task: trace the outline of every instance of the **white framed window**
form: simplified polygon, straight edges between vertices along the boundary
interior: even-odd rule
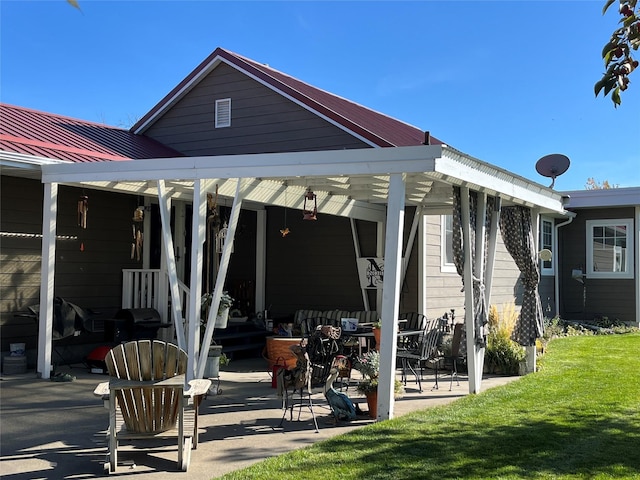
[[[586,274],[588,278],[633,278],[634,252],[633,247],[634,243],[633,224],[633,219],[609,219],[605,220],[586,220],[586,251],[587,259]]]
[[[453,248],[453,215],[441,215],[441,272],[452,273],[457,273],[454,261]]]
[[[548,249],[553,253],[555,250],[555,233],[554,222],[551,218],[545,217],[540,217],[539,244],[539,250]],[[540,271],[541,275],[550,276],[554,275],[555,266],[553,265],[553,258],[550,260],[540,260]]]
[[[215,128],[231,127],[231,98],[226,98],[224,99],[219,99],[215,101]]]

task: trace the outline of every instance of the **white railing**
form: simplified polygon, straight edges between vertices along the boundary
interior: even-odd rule
[[[161,271],[158,269],[147,270],[135,269],[124,269],[123,273],[122,308],[154,308],[160,311],[158,307],[159,303],[159,291],[160,275]]]
[[[123,269],[122,309],[135,308],[154,308],[159,312],[162,322],[171,323],[172,327],[165,329],[162,336],[166,336],[165,340],[175,339],[175,330],[172,316],[170,291],[168,283],[168,275],[159,269]],[[178,285],[183,314],[186,320],[188,313],[189,288],[182,282],[178,280]]]

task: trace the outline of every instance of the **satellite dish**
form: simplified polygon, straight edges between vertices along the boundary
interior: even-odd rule
[[[552,178],[552,182],[549,188],[553,188],[555,182],[555,178],[566,172],[570,165],[570,161],[568,157],[562,154],[549,154],[539,159],[536,164],[536,169],[539,174],[546,177]]]
[[[539,252],[539,258],[543,261],[548,261],[552,260],[552,254],[551,250],[547,249],[544,249]]]

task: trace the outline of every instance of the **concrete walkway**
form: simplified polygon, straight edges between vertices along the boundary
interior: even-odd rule
[[[177,472],[177,442],[124,444],[119,451],[119,469],[112,477],[133,475],[140,480],[160,480],[182,478],[192,480],[207,480],[247,466],[272,456],[303,447],[373,422],[366,417],[335,426],[321,391],[313,396],[320,432],[315,432],[310,411],[303,408],[300,421],[285,421],[282,428],[278,428],[282,415],[281,402],[271,384],[264,359],[234,360],[221,374],[221,395],[208,395],[201,405],[199,418],[200,444],[193,452],[188,473]],[[100,399],[92,395],[95,386],[109,377],[90,373],[83,366],[65,367],[58,371],[71,373],[77,377],[73,382],[53,382],[36,378],[33,372],[2,377],[0,383],[0,478],[8,480],[95,478],[108,476],[103,469],[106,453],[106,429],[109,416]],[[408,384],[406,395],[395,403],[395,415],[399,416],[412,411],[453,401],[469,393],[465,377],[450,392],[448,378],[441,379],[440,390],[431,390],[433,381],[431,376],[423,384],[425,391],[419,394],[414,383]],[[492,377],[483,379],[483,390],[509,382],[518,377]],[[346,392],[366,411],[366,401],[351,386]]]

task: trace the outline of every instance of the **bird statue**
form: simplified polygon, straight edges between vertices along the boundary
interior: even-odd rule
[[[354,404],[350,398],[345,393],[337,391],[333,386],[339,374],[341,369],[347,368],[349,360],[343,356],[337,356],[331,367],[324,389],[324,394],[330,407],[336,423],[341,420],[346,421],[354,420],[358,415],[363,413],[359,408],[358,404]]]

